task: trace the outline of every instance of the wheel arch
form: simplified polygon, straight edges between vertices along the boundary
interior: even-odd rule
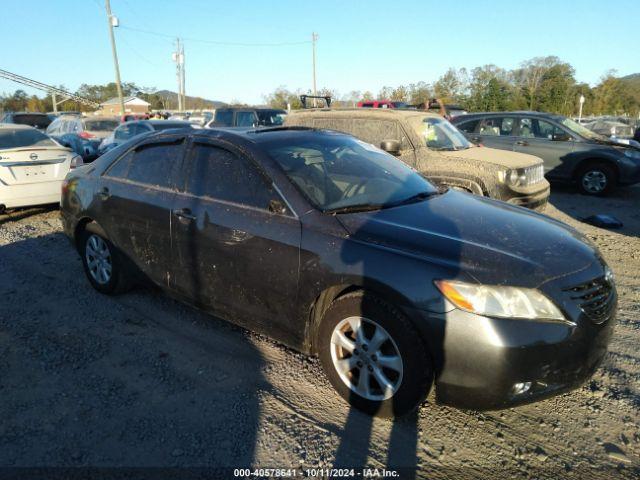
[[[84,232],[89,229],[94,232],[104,236],[105,238],[109,238],[104,230],[95,220],[90,217],[84,217],[78,221],[74,230],[74,242],[78,250],[80,250],[80,240]]]
[[[617,178],[621,177],[620,176],[620,171],[619,167],[615,161],[609,158],[603,157],[589,157],[583,159],[576,163],[571,175],[574,180],[577,180],[577,176],[581,170],[590,165],[602,163],[612,168],[615,173]]]
[[[379,285],[374,283],[366,285],[360,282],[328,286],[317,295],[309,308],[306,320],[304,343],[304,353],[317,354],[318,339],[317,336],[322,319],[325,312],[332,302],[341,297],[351,293],[361,291],[372,295],[392,305],[406,315],[411,322],[415,323],[413,316],[402,307],[410,302],[402,294],[385,285]],[[414,325],[419,332],[418,325]]]

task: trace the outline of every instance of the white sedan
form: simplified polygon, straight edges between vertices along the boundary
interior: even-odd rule
[[[22,207],[45,204],[56,203],[60,202],[62,182],[69,170],[83,164],[81,157],[69,149],[62,146],[41,132],[32,127],[15,124],[0,124],[0,212],[8,208]]]

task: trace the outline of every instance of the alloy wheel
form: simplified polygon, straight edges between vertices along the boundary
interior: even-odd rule
[[[582,185],[585,190],[590,193],[601,193],[606,189],[607,185],[607,177],[605,173],[600,170],[588,170],[582,177]]]
[[[88,269],[91,276],[98,284],[105,285],[111,280],[112,272],[112,262],[111,253],[107,244],[100,236],[93,234],[87,238],[85,253],[85,257]]]
[[[383,401],[392,397],[397,391],[401,385],[403,373],[403,361],[397,345],[385,329],[372,320],[363,317],[355,316],[344,319],[337,324],[332,333],[330,346],[333,365],[341,380],[354,392],[366,399],[374,401]]]

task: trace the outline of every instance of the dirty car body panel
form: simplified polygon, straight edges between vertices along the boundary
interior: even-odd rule
[[[345,292],[363,289],[392,303],[413,322],[434,361],[437,400],[456,406],[481,409],[503,408],[571,389],[588,379],[603,357],[615,320],[616,296],[613,280],[597,249],[572,228],[539,214],[501,202],[451,190],[441,192],[399,162],[389,163],[422,181],[429,194],[424,198],[394,206],[348,211],[321,209],[301,186],[300,170],[286,169],[275,152],[294,152],[287,160],[303,169],[318,170],[312,160],[299,161],[296,148],[303,142],[348,141],[371,147],[344,134],[300,128],[276,128],[242,132],[218,130],[154,133],[112,149],[94,163],[77,170],[66,179],[61,211],[65,233],[77,244],[78,234],[88,220],[98,223],[109,238],[144,274],[170,294],[311,355],[317,352],[319,323],[325,306]],[[458,309],[441,294],[434,282],[440,279],[537,289],[553,301],[566,320],[556,322],[485,316]],[[148,184],[142,191],[126,173],[136,163],[136,153],[163,143],[180,146],[172,151],[175,182],[168,188]],[[113,196],[118,182],[120,198],[129,198],[109,213],[102,192],[106,185]],[[594,287],[607,296],[594,314],[591,294]],[[530,382],[528,392],[513,392],[514,384]],[[157,212],[150,211],[144,204],[156,203]],[[344,169],[354,164],[345,158]]]

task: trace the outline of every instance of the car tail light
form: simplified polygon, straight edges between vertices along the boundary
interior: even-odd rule
[[[81,156],[79,155],[74,155],[71,159],[70,164],[70,168],[72,169],[83,165],[83,160]]]
[[[61,187],[61,191],[63,197],[67,192],[68,190],[68,188],[69,181],[66,177],[62,182]]]
[[[78,134],[81,138],[87,139],[95,137],[94,136],[94,135],[86,131],[84,131]]]

